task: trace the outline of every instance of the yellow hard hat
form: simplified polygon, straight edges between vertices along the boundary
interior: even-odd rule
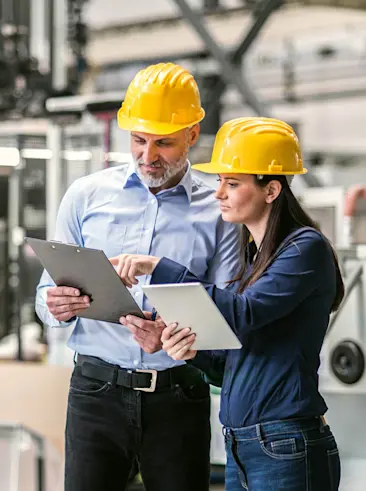
[[[308,173],[304,167],[299,142],[293,128],[284,122],[276,119],[259,117],[236,118],[223,124],[216,136],[212,156],[210,163],[193,165],[193,169],[212,174],[238,173],[262,175],[291,175]]]
[[[119,128],[131,131],[137,131],[160,135],[170,134],[200,122],[205,117],[205,112],[201,105],[198,87],[194,78],[186,69],[172,63],[161,63],[156,65],[152,65],[138,72],[128,87],[124,101],[118,113],[117,119]]]

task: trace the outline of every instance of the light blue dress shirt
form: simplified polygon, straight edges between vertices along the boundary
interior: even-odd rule
[[[239,227],[223,222],[218,203],[214,197],[214,190],[191,174],[190,164],[179,185],[154,195],[135,173],[134,164],[129,166],[114,167],[78,179],[69,187],[60,205],[56,225],[55,240],[103,250],[108,258],[124,253],[152,255],[169,258],[185,266],[200,279],[208,281],[224,288],[226,281],[233,278],[239,271]],[[78,353],[94,356],[125,368],[162,370],[183,363],[174,361],[163,350],[153,354],[145,353],[133,338],[132,333],[123,325],[77,318],[67,346]],[[36,310],[39,317],[49,327],[69,326],[73,323],[58,322],[49,311],[45,301],[47,288],[55,285],[45,270],[37,287]],[[145,310],[152,310],[139,285],[135,285],[130,290],[139,306]],[[150,276],[139,277],[139,284],[150,283]]]

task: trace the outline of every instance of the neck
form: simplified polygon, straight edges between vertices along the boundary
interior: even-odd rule
[[[181,181],[187,170],[188,164],[185,167],[175,175],[164,184],[162,186],[151,188],[149,188],[150,192],[154,195],[163,190],[172,188],[174,187]]]
[[[245,224],[247,227],[251,235],[252,236],[257,248],[258,251],[261,245],[267,228],[267,225],[269,217],[270,209],[268,209],[263,215],[260,219],[252,223],[246,224]]]

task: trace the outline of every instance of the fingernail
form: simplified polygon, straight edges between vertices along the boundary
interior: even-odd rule
[[[131,321],[131,317],[129,316],[127,316],[126,319],[127,321]]]
[[[126,320],[125,317],[121,317],[120,319],[120,323],[124,324]]]
[[[77,297],[78,296],[80,295],[80,292],[77,290],[75,290],[74,293]]]

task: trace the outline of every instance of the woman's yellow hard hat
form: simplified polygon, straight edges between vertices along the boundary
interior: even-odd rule
[[[193,76],[185,69],[178,65],[171,63],[161,63],[156,65],[152,65],[138,72],[128,87],[124,101],[117,115],[118,126],[122,129],[160,135],[170,134],[200,122],[205,117],[205,112],[201,105],[198,86]]]
[[[224,174],[237,173],[263,175],[287,175],[304,174],[308,172],[303,166],[303,161],[298,139],[292,127],[285,122],[272,118],[252,117],[233,119],[223,124],[216,136],[211,161],[210,163],[192,165],[193,169],[210,174]]]

